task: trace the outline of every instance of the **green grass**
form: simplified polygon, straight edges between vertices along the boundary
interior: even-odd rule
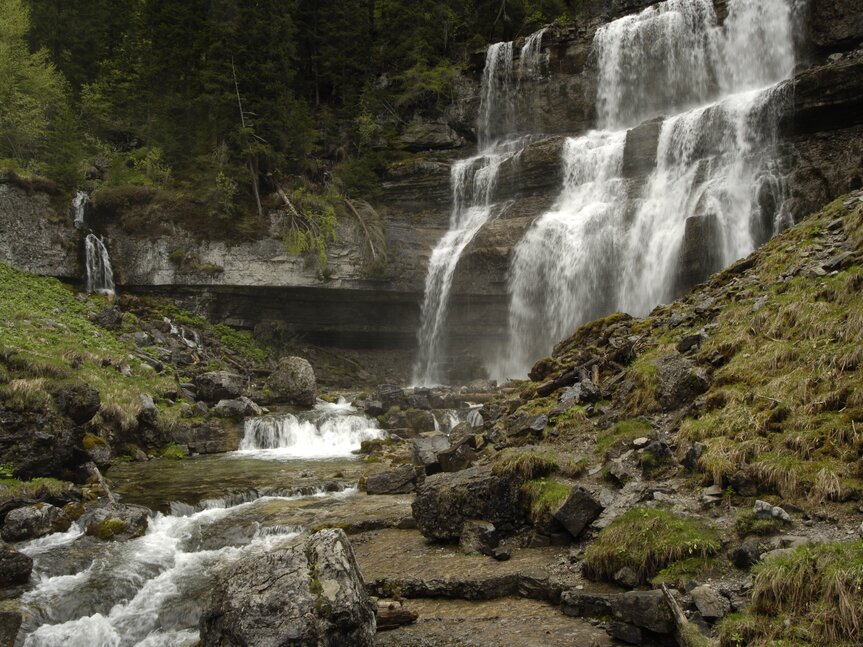
[[[715,371],[700,417],[685,419],[678,433],[678,445],[685,449],[697,440],[707,446],[698,463],[708,480],[724,486],[731,474],[743,469],[762,493],[776,493],[787,499],[805,498],[815,503],[844,500],[863,489],[863,475],[857,468],[863,416],[863,268],[857,263],[838,273],[814,279],[801,274],[783,282],[779,277],[806,256],[816,254],[823,227],[834,218],[845,217],[846,230],[860,251],[863,247],[863,207],[850,214],[839,199],[803,223],[768,242],[759,252],[753,278],[766,289],[752,288],[721,304],[722,308],[715,320],[716,326],[702,346],[698,357],[703,361],[721,354],[727,361]],[[753,304],[764,296],[767,302],[754,312]]]
[[[572,490],[572,485],[555,479],[539,478],[528,481],[522,486],[522,490],[528,497],[530,501],[531,518],[535,522],[548,517],[560,508],[570,495]]]
[[[774,518],[764,519],[757,518],[752,510],[739,510],[735,516],[734,526],[737,534],[741,539],[751,536],[765,536],[779,533],[785,529],[787,525],[783,520]]]
[[[719,630],[722,646],[729,647],[806,644],[826,647],[858,645],[863,631],[863,540],[819,544],[800,547],[789,553],[775,556],[753,568],[752,606],[747,612],[730,616],[720,624]]]
[[[630,567],[641,581],[645,582],[672,563],[685,559],[695,558],[706,559],[720,550],[722,542],[715,528],[705,520],[681,516],[669,511],[650,508],[637,507],[629,510],[603,529],[585,553],[585,569],[590,577],[598,579],[611,579],[616,572],[625,567]]]
[[[608,429],[598,432],[595,450],[598,455],[604,456],[612,449],[618,445],[625,442],[630,443],[637,438],[650,435],[652,430],[650,423],[643,419],[637,418],[630,418],[619,422]]]
[[[557,474],[568,477],[574,478],[582,474],[586,468],[587,463],[585,459],[565,455],[552,449],[526,448],[508,448],[497,455],[492,464],[493,473],[500,476],[514,476],[526,481]]]

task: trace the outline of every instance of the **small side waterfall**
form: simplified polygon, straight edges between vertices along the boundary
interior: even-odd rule
[[[585,321],[618,310],[641,316],[689,285],[752,251],[754,247],[790,223],[785,204],[787,193],[776,158],[776,108],[785,98],[776,84],[790,77],[794,67],[794,0],[729,0],[727,21],[720,27],[710,0],[667,0],[636,15],[624,17],[597,30],[594,43],[599,79],[596,108],[601,129],[569,140],[564,147],[565,185],[553,209],[538,219],[516,247],[510,273],[509,348],[488,366],[497,378],[524,374],[533,362]],[[628,129],[656,116],[670,114],[659,127],[655,168],[640,184],[622,176]],[[687,257],[696,268],[685,276]]]
[[[115,295],[115,286],[113,278],[113,273],[108,252],[102,239],[95,234],[91,233],[86,236],[85,241],[86,285],[87,292],[109,295]]]
[[[348,456],[360,447],[362,441],[385,437],[385,433],[377,427],[377,422],[367,417],[342,400],[338,404],[320,403],[310,412],[299,416],[291,414],[246,419],[244,437],[241,442],[238,453],[278,459],[317,458]]]
[[[77,191],[72,202],[72,209],[73,223],[76,229],[83,229],[86,225],[86,212],[90,202],[89,194],[83,191]]]
[[[515,136],[517,130],[515,104],[517,88],[523,76],[537,74],[543,30],[530,36],[522,46],[518,69],[514,64],[514,42],[493,44],[488,48],[481,86],[479,114],[477,126],[479,154],[456,162],[451,169],[452,208],[449,229],[433,250],[427,273],[419,334],[419,352],[413,375],[415,384],[431,385],[440,383],[444,378],[442,367],[446,360],[444,332],[447,320],[450,291],[455,270],[464,251],[485,224],[501,215],[508,205],[493,203],[493,194],[500,165],[521,151],[528,138]]]

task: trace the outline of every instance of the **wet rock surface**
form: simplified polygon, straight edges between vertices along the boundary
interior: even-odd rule
[[[254,644],[263,647],[285,645],[331,646],[352,645],[359,647],[374,644],[375,626],[375,612],[363,585],[363,580],[356,564],[350,542],[340,529],[322,531],[286,544],[266,554],[246,556],[222,571],[201,620],[201,641],[205,647],[230,647]]]
[[[63,532],[70,527],[71,521],[61,509],[46,503],[40,503],[34,505],[21,507],[13,510],[6,515],[0,534],[5,541],[13,542],[37,538],[55,532]]]
[[[30,576],[33,565],[33,560],[28,556],[21,553],[6,545],[0,545],[0,587],[4,587],[26,583]]]
[[[526,516],[519,488],[521,483],[515,478],[496,475],[488,467],[473,467],[459,472],[430,475],[419,487],[412,508],[414,517],[421,532],[429,538],[439,540],[457,540],[460,536],[464,522],[470,519],[478,519],[490,522],[503,533],[510,533],[525,523]]]

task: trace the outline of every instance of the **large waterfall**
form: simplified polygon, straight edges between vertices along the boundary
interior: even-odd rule
[[[89,293],[99,293],[112,296],[115,292],[113,273],[108,252],[102,239],[91,232],[85,239],[86,288]]]
[[[438,243],[432,253],[427,274],[419,335],[419,355],[414,371],[414,383],[429,385],[440,383],[444,377],[441,364],[447,363],[444,330],[447,319],[450,291],[455,270],[463,252],[484,224],[501,215],[507,203],[493,203],[493,193],[499,169],[502,163],[518,154],[529,139],[516,133],[515,99],[521,80],[536,75],[543,30],[530,36],[522,46],[517,69],[514,64],[514,44],[510,42],[494,44],[488,48],[482,80],[478,124],[478,155],[456,162],[451,170],[452,209],[448,231]]]
[[[794,65],[794,0],[729,0],[727,20],[720,26],[710,0],[670,0],[599,28],[594,43],[598,69],[597,113],[601,129],[569,140],[564,147],[564,186],[554,208],[536,221],[514,251],[509,281],[511,295],[508,346],[489,366],[498,377],[523,375],[531,364],[584,321],[618,310],[640,315],[672,297],[694,277],[681,277],[683,255],[697,256],[701,272],[714,271],[745,255],[789,222],[783,206],[787,195],[775,158],[776,106],[784,98],[776,85],[791,75]],[[628,129],[664,114],[658,133],[655,167],[642,182],[626,178],[622,168]]]

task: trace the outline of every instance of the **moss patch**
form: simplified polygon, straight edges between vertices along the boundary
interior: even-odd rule
[[[605,456],[611,449],[620,444],[626,442],[630,443],[636,438],[649,435],[652,430],[650,423],[643,419],[637,418],[631,418],[619,422],[610,428],[599,432],[596,443],[596,453],[601,456]]]
[[[572,488],[570,484],[554,479],[540,478],[528,481],[522,487],[522,491],[528,496],[530,503],[531,519],[535,522],[545,519],[559,509],[571,494]]]
[[[639,507],[630,509],[602,531],[586,552],[585,563],[587,573],[594,578],[611,579],[618,570],[625,567],[631,568],[642,582],[646,581],[670,564],[688,558],[706,558],[717,553],[721,547],[721,540],[715,528],[705,520],[685,517],[663,510]]]

